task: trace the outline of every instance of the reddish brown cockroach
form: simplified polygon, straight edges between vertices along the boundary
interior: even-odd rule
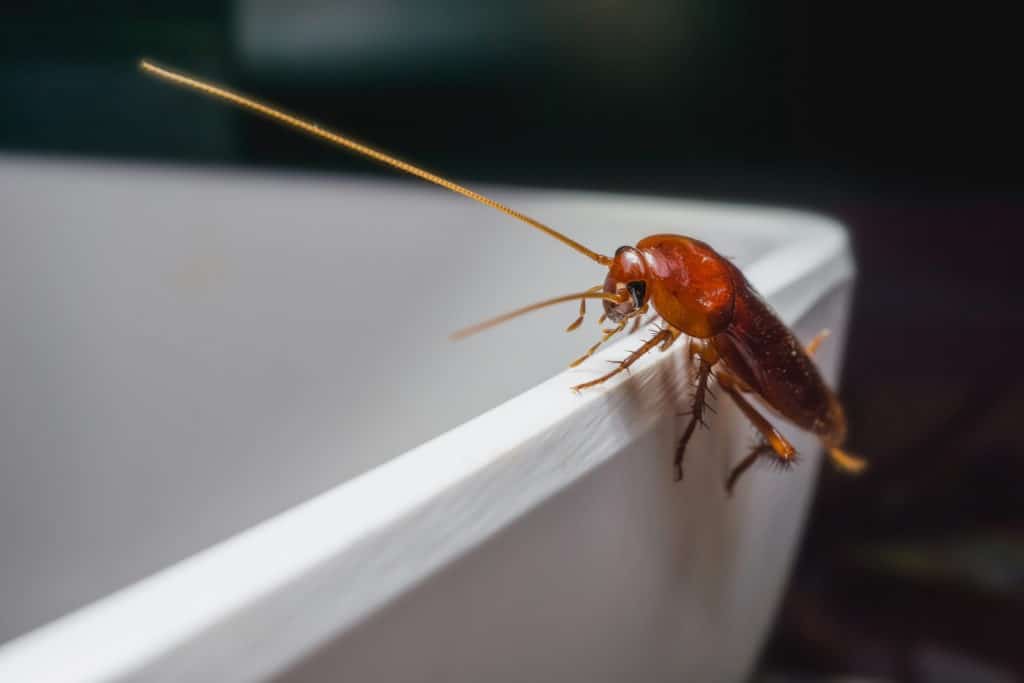
[[[709,383],[713,378],[752,423],[761,436],[749,454],[732,470],[725,486],[731,492],[740,475],[763,455],[791,465],[797,451],[746,398],[746,393],[757,397],[772,410],[820,439],[834,465],[847,472],[861,472],[866,462],[840,449],[846,435],[846,418],[840,402],[821,376],[810,357],[828,332],[821,332],[805,349],[749,283],[740,270],[705,243],[680,235],[656,235],[642,239],[635,247],[622,246],[610,258],[593,251],[539,221],[455,183],[280,110],[231,91],[142,60],[140,67],[145,73],[228,102],[474,200],[528,224],[609,269],[603,285],[533,304],[455,333],[453,338],[460,338],[540,308],[568,301],[580,301],[580,315],[566,330],[576,330],[584,318],[586,299],[602,299],[605,318],[614,324],[597,343],[571,365],[578,365],[632,321],[634,331],[650,309],[662,322],[656,333],[605,375],[573,387],[577,391],[602,384],[656,348],[665,351],[681,337],[688,338],[687,354],[695,365],[696,385],[687,425],[674,456],[675,480],[681,480],[684,451],[697,425],[703,423]]]

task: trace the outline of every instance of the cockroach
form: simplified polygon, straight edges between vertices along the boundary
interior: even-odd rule
[[[675,481],[682,480],[684,452],[698,424],[704,424],[710,385],[713,379],[753,425],[760,436],[748,454],[732,469],[725,485],[730,494],[740,476],[763,456],[788,467],[796,460],[796,449],[747,398],[753,396],[779,416],[816,435],[833,463],[842,471],[857,473],[864,469],[866,461],[841,449],[848,430],[844,411],[835,393],[827,385],[811,358],[828,331],[823,331],[805,348],[765,302],[735,265],[701,240],[667,233],[646,237],[633,246],[620,246],[611,257],[597,253],[536,219],[442,177],[276,108],[219,86],[142,60],[139,67],[147,74],[234,105],[479,202],[527,224],[608,269],[604,284],[530,305],[454,333],[453,338],[462,338],[535,310],[560,303],[579,301],[579,315],[566,331],[576,330],[584,320],[586,300],[602,300],[604,311],[598,322],[610,321],[611,327],[573,366],[578,365],[631,323],[634,332],[650,310],[654,313],[646,322],[659,322],[656,332],[608,373],[573,387],[576,392],[603,384],[655,349],[665,352],[682,338],[696,380],[688,422],[676,449],[673,464]]]

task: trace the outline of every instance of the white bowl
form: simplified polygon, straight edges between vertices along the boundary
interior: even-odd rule
[[[568,387],[604,371],[638,341],[625,338],[574,371],[563,368],[598,337],[593,312],[580,332],[561,332],[576,315],[574,303],[537,313],[457,344],[447,341],[450,331],[524,303],[601,283],[601,268],[526,226],[435,188],[398,181],[220,172],[7,157],[0,160],[0,321],[0,549],[0,680],[247,680],[264,678],[399,681],[739,680],[748,675],[774,614],[795,551],[820,460],[812,438],[785,427],[806,458],[790,473],[755,468],[728,499],[722,487],[728,467],[745,453],[753,434],[735,409],[720,401],[711,426],[690,444],[684,483],[673,484],[671,461],[689,389],[680,346],[637,363],[630,377],[575,396]],[[824,326],[834,330],[817,357],[830,381],[837,377],[853,272],[845,233],[831,220],[794,211],[610,195],[485,188],[488,193],[606,253],[659,231],[694,235],[733,258],[803,340]]]

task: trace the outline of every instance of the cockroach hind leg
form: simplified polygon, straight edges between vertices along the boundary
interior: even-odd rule
[[[806,349],[807,354],[813,357],[823,341],[831,335],[831,329],[825,328],[818,332],[812,340],[807,344]]]
[[[836,468],[845,473],[856,475],[861,473],[867,468],[868,464],[865,459],[851,454],[837,447],[827,448],[827,453],[831,461]]]
[[[743,473],[750,469],[753,464],[762,457],[776,455],[774,450],[764,439],[759,439],[750,452],[740,463],[733,467],[727,480],[725,486],[727,494],[731,496],[738,480]],[[773,460],[778,460],[778,458],[773,457]]]
[[[773,469],[777,470],[786,471],[791,470],[801,462],[802,458],[798,452],[793,452],[790,456],[783,457],[776,453],[773,449],[766,459],[767,464]]]
[[[734,467],[726,483],[726,491],[731,493],[739,477],[761,456],[770,455],[775,463],[785,468],[795,463],[796,451],[792,444],[743,397],[726,373],[722,373],[720,385],[752,424],[759,434],[759,440],[750,454]]]

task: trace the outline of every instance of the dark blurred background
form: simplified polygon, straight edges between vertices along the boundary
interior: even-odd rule
[[[851,231],[860,273],[842,392],[851,412],[852,449],[872,458],[870,473],[854,481],[825,472],[796,571],[758,670],[765,681],[853,673],[905,681],[1009,681],[1024,673],[1024,506],[1019,502],[1024,474],[1024,390],[1019,353],[1024,352],[1024,318],[1018,274],[1024,207],[1022,184],[1019,22],[982,4],[925,4],[631,0],[534,1],[399,0],[179,2],[41,2],[0,8],[0,150],[18,152],[379,173],[373,166],[271,125],[139,76],[134,62],[144,55],[253,92],[452,176],[480,181],[780,204],[823,211],[844,221]]]

